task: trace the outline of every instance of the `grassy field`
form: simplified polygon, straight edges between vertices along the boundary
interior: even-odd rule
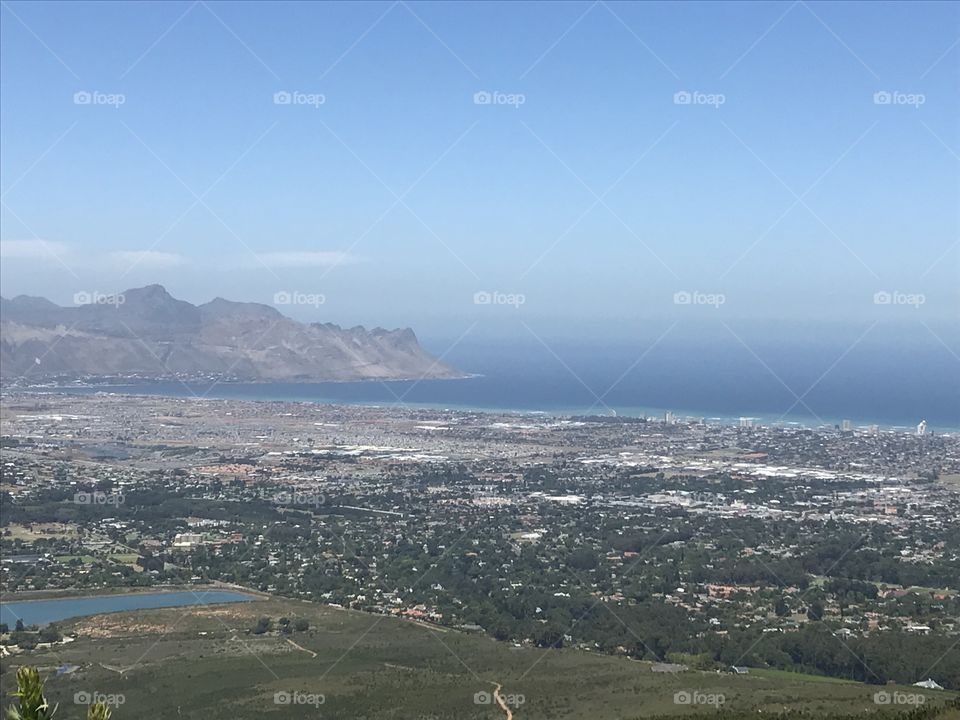
[[[101,693],[125,698],[114,712],[114,720],[191,718],[207,720],[252,720],[256,718],[341,718],[379,720],[433,719],[476,720],[506,717],[495,704],[475,704],[475,694],[493,691],[494,683],[502,684],[502,694],[514,702],[515,719],[641,718],[656,714],[683,716],[699,711],[717,714],[714,705],[676,703],[675,697],[700,702],[723,699],[722,708],[738,717],[774,716],[784,709],[801,709],[821,718],[834,713],[872,714],[885,710],[873,701],[876,691],[915,693],[918,688],[887,688],[759,669],[746,675],[687,672],[675,674],[652,673],[650,664],[577,651],[519,648],[481,636],[434,630],[416,624],[291,600],[271,599],[241,604],[162,609],[96,616],[67,623],[63,629],[80,634],[77,641],[4,659],[2,682],[3,702],[8,705],[12,673],[21,662],[39,666],[48,677],[48,697],[61,705],[57,718],[80,718],[84,711],[73,702],[84,694]],[[248,633],[260,616],[308,619],[310,630],[289,635]],[[952,695],[922,691],[930,703]],[[56,667],[78,665],[74,671],[56,676]]]
[[[47,539],[51,538],[68,539],[76,537],[77,533],[77,526],[73,524],[55,523],[38,523],[29,527],[15,523],[11,523],[3,529],[8,533],[7,538],[13,540],[19,539],[29,542],[39,539]]]
[[[62,555],[56,556],[56,560],[60,562],[71,562],[79,559],[85,564],[91,564],[96,562],[96,557],[89,555]]]
[[[800,677],[809,682],[851,684],[860,685],[860,683],[840,678],[821,676],[800,674],[785,670],[770,668],[759,668],[751,670],[751,674],[757,676],[767,678],[774,680],[791,680]]]

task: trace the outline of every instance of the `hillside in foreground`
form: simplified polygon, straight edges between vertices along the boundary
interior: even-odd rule
[[[790,717],[902,717],[922,697],[928,707],[938,706],[956,695],[911,687],[877,686],[757,669],[743,675],[696,672],[654,672],[653,664],[571,650],[545,650],[515,646],[479,636],[293,600],[269,599],[240,604],[163,609],[89,617],[61,624],[61,631],[77,639],[5,659],[2,678],[3,704],[9,705],[14,672],[20,664],[36,665],[47,678],[47,696],[64,717],[81,717],[85,709],[76,704],[94,696],[114,699],[114,720],[129,718],[229,720],[312,717],[379,720],[407,718],[475,720],[507,717],[492,696],[498,684],[515,720],[670,717],[775,717],[787,711]],[[954,709],[930,717],[957,718]]]

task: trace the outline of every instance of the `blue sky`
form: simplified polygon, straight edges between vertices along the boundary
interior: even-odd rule
[[[4,296],[36,293],[67,305],[78,291],[112,291],[159,281],[177,296],[199,303],[219,296],[270,303],[278,291],[322,295],[325,302],[281,308],[300,319],[415,328],[423,336],[455,338],[476,324],[478,334],[524,333],[524,323],[547,336],[630,336],[639,324],[656,334],[669,323],[754,322],[768,330],[788,321],[815,335],[837,323],[915,325],[918,320],[950,344],[960,305],[960,156],[960,5],[948,3],[177,3],[8,3],[2,8],[2,278]],[[497,293],[490,304],[475,304],[477,292]],[[277,93],[292,93],[289,104],[274,102]]]

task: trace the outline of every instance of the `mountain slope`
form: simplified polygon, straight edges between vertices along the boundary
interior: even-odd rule
[[[355,328],[345,329],[330,323],[304,324],[291,319],[266,304],[232,302],[221,298],[198,306],[174,298],[159,284],[125,291],[111,301],[62,308],[42,298],[20,296],[9,300],[0,298],[0,373],[5,379],[28,375],[31,380],[56,375],[93,376],[139,375],[149,377],[216,375],[245,380],[302,381],[335,381],[462,377],[462,373],[438,361],[421,348],[411,329],[392,330]]]

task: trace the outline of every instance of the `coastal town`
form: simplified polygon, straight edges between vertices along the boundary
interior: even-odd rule
[[[958,687],[960,663],[952,652],[923,678],[919,667],[960,638],[960,437],[857,429],[713,425],[699,420],[578,417],[385,407],[17,392],[3,398],[3,592],[23,596],[120,588],[215,586],[239,588],[373,613],[495,638],[518,646],[569,647],[661,663],[662,668],[780,667],[798,659],[818,673],[872,682],[930,682],[939,687]],[[4,652],[26,652],[39,638],[28,633],[3,635]]]

